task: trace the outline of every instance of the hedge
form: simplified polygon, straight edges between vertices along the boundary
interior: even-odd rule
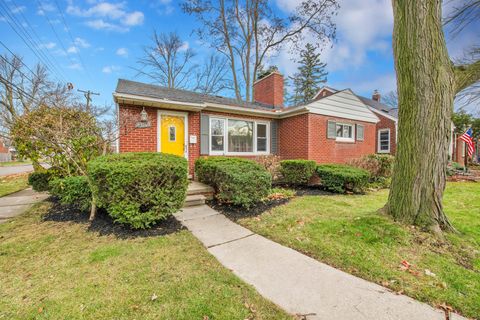
[[[283,182],[287,184],[296,185],[307,185],[315,171],[316,167],[316,162],[312,160],[284,160],[280,162],[280,171],[283,177]]]
[[[98,206],[106,209],[110,216],[117,222],[129,225],[133,228],[146,228],[178,211],[182,207],[185,200],[188,183],[187,176],[189,170],[186,158],[168,154],[156,153],[123,153],[103,156],[96,158],[88,163],[88,174],[93,182],[92,192],[97,201]]]
[[[369,172],[365,170],[345,165],[337,164],[326,164],[324,165],[318,165],[316,170],[321,182],[322,186],[333,192],[344,193],[347,191],[358,192],[363,192],[369,181]]]
[[[90,187],[88,183],[87,177],[83,176],[72,176],[74,177],[58,178],[54,179],[49,183],[50,189],[50,193],[58,198],[62,204],[66,204],[73,205],[79,208],[80,210],[85,211],[89,209],[91,205],[91,191]]]
[[[31,187],[32,185],[33,190],[40,192],[47,191],[49,191],[49,183],[52,178],[52,172],[47,170],[43,170],[45,171],[34,172],[30,173],[28,177],[28,183]]]
[[[216,157],[200,158],[195,162],[195,174],[199,181],[210,185],[216,190],[216,197],[218,201],[248,208],[259,201],[268,196],[271,187],[272,179],[271,175],[260,165],[254,161],[238,158]]]

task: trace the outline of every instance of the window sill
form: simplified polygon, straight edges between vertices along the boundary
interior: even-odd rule
[[[346,138],[338,138],[334,141],[341,143],[355,143],[355,140],[354,139]]]
[[[383,154],[387,153],[390,153],[390,150],[380,150],[376,152],[379,153],[385,153]]]
[[[210,152],[209,155],[212,156],[262,156],[269,155],[272,153],[266,152],[224,152]]]

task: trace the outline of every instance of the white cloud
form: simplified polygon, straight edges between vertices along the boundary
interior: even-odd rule
[[[144,23],[144,14],[139,11],[128,11],[126,7],[126,2],[113,3],[104,1],[103,2],[95,3],[89,9],[83,9],[70,2],[66,10],[69,14],[86,18],[93,18],[86,22],[86,25],[94,29],[121,32],[125,32],[129,30],[129,27],[140,25]]]
[[[56,8],[55,7],[53,4],[49,3],[40,2],[39,4],[40,4],[37,11],[37,14],[43,16],[47,14],[48,12],[52,12],[55,11]]]
[[[116,71],[120,70],[120,67],[118,66],[113,65],[109,66],[106,66],[102,68],[102,72],[108,74],[109,74]]]
[[[95,20],[91,20],[86,22],[86,25],[94,29],[99,30],[111,31],[120,32],[125,32],[129,31],[129,29],[116,24],[114,24],[107,22],[102,19],[97,19]]]
[[[144,15],[143,13],[139,11],[136,11],[125,15],[124,20],[121,22],[125,25],[130,26],[134,26],[143,24],[144,19]]]
[[[86,48],[90,47],[90,45],[87,40],[83,39],[79,37],[77,37],[76,39],[75,37],[74,43],[77,47]]]
[[[185,51],[189,49],[189,42],[187,41],[185,41],[179,49],[179,51]]]
[[[54,42],[46,42],[48,43],[44,43],[40,45],[41,48],[52,49],[56,47],[56,43]]]
[[[22,6],[17,6],[11,9],[11,13],[14,14],[22,13],[23,12],[27,9],[26,6],[20,5]]]
[[[79,51],[77,47],[73,46],[72,46],[67,49],[67,53],[78,53]]]
[[[74,70],[82,70],[82,67],[80,63],[74,63],[70,65],[69,64],[68,68]]]
[[[120,48],[116,50],[116,54],[119,56],[126,57],[128,57],[128,51],[127,49],[122,47],[123,48]]]

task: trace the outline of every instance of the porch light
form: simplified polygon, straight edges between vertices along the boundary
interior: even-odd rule
[[[148,116],[147,111],[146,113],[144,106],[140,114],[140,121],[143,122],[148,122]]]

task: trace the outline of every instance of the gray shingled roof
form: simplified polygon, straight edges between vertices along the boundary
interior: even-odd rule
[[[252,103],[243,101],[239,102],[235,99],[219,96],[208,95],[187,90],[175,89],[149,84],[122,79],[119,78],[115,92],[119,93],[135,95],[160,99],[164,99],[181,102],[198,103],[212,103],[233,106],[240,106],[254,109],[269,110],[274,110],[276,107],[258,103]]]
[[[392,108],[392,107],[382,103],[375,100],[360,96],[357,95],[365,104],[375,109],[383,112],[398,119],[398,108]]]

